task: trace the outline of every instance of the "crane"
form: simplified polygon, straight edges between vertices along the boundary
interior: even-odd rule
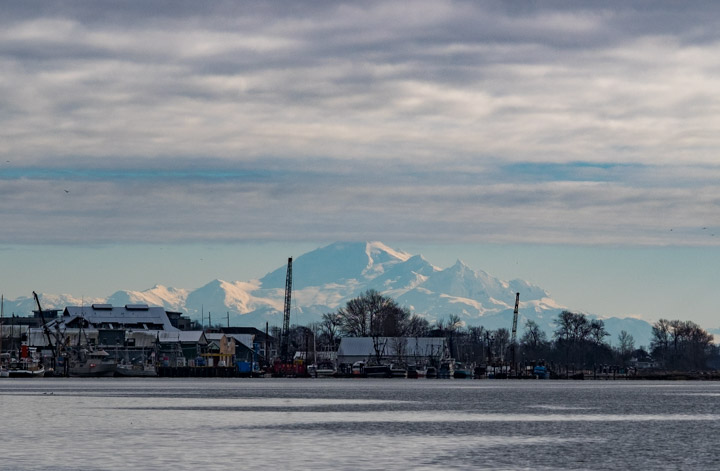
[[[53,343],[50,332],[45,321],[44,312],[41,306],[37,293],[33,290],[33,295],[41,318],[43,330],[45,335],[47,339],[48,345],[51,349],[53,362],[55,363],[57,355],[56,349],[56,345]],[[53,368],[55,366],[53,363]]]
[[[283,327],[281,335],[281,361],[286,364],[291,361],[288,357],[289,351],[289,339],[290,317],[291,303],[292,281],[292,257],[288,257],[285,291],[285,295],[283,319]]]
[[[511,337],[512,355],[512,364],[513,370],[514,368],[517,374],[516,364],[516,344],[517,330],[517,326],[519,307],[519,299],[520,293],[518,292],[516,293],[515,308],[514,306],[513,320]]]

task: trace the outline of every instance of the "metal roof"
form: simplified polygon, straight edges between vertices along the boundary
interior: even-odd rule
[[[235,339],[236,343],[240,343],[246,346],[252,350],[254,347],[254,335],[250,334],[226,334],[227,336]]]
[[[113,324],[114,327],[120,328],[124,326],[135,325],[147,329],[162,326],[162,330],[169,331],[178,331],[179,329],[173,327],[163,307],[150,306],[146,305],[128,305],[121,307],[115,307],[104,304],[96,304],[91,306],[69,306],[65,308],[63,315],[58,321],[62,323],[68,323],[79,317],[84,319],[92,326],[97,326],[101,324]]]
[[[426,358],[432,356],[436,357],[442,355],[445,350],[445,339],[440,337],[404,337],[400,338],[390,337],[379,337],[377,340],[377,346],[383,356],[393,356],[398,354],[398,349],[403,357],[419,357]],[[375,345],[372,337],[342,337],[338,351],[338,357],[355,357],[375,355]]]
[[[158,334],[158,338],[161,343],[171,343],[175,342],[186,343],[207,343],[207,339],[203,331],[183,331],[177,330],[172,332],[166,331],[160,331]]]

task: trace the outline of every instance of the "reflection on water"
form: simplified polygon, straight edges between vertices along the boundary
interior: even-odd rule
[[[567,382],[555,381],[351,380],[191,379],[86,380],[74,379],[10,380],[0,380],[0,469],[218,469],[259,467],[277,469],[623,469],[719,469],[715,448],[720,427],[720,385],[716,383]]]

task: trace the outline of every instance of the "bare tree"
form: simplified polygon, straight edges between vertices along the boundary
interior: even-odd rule
[[[630,359],[632,353],[635,349],[633,336],[623,329],[618,336],[618,351],[622,362],[625,363]]]
[[[318,326],[321,338],[323,338],[332,349],[336,348],[342,322],[341,316],[337,313],[323,313],[321,321]]]
[[[611,335],[605,330],[604,321],[595,319],[595,320],[590,321],[589,332],[589,336],[595,343],[599,345],[604,343],[604,337]]]
[[[424,337],[428,335],[430,328],[430,324],[428,320],[423,317],[416,315],[412,315],[408,321],[406,331],[406,335],[409,337]]]
[[[341,332],[348,336],[367,337],[372,337],[376,358],[378,362],[385,352],[386,342],[381,339],[387,337],[401,337],[406,336],[411,319],[411,313],[406,309],[401,307],[391,298],[383,296],[374,290],[368,290],[360,296],[347,302],[346,306],[338,311],[340,321],[339,328]]]
[[[521,339],[521,344],[532,349],[537,349],[543,344],[547,342],[547,335],[535,321],[528,319],[525,324],[525,331]]]
[[[510,346],[510,331],[505,328],[501,328],[496,330],[494,335],[495,341],[496,351],[502,361],[507,357],[507,351]]]

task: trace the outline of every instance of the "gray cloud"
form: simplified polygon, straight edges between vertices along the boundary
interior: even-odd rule
[[[111,5],[92,2],[63,2],[39,5],[9,4],[0,21],[0,186],[4,241],[44,242],[283,239],[289,232],[308,240],[353,238],[576,243],[715,244],[693,228],[720,224],[716,219],[720,104],[717,94],[720,7],[712,2],[678,5],[672,2],[609,2],[598,6],[561,2],[415,2],[244,4],[233,2],[125,2]],[[52,233],[32,230],[39,217],[53,226]]]
[[[326,160],[312,162],[272,161],[262,173],[250,171],[210,165],[195,174],[191,166],[170,172],[159,169],[103,169],[78,171],[74,174],[56,169],[33,169],[34,178],[0,180],[0,212],[3,216],[3,239],[9,243],[72,243],[286,240],[304,241],[361,238],[391,240],[489,242],[673,245],[715,245],[714,231],[720,236],[720,226],[716,217],[720,203],[720,188],[708,182],[701,186],[661,184],[676,175],[664,169],[646,169],[642,174],[657,173],[657,181],[633,188],[633,181],[591,180],[576,178],[550,179],[514,181],[513,172],[485,174],[484,168],[445,168],[433,175],[411,173],[408,166]],[[39,220],[47,230],[38,230]]]

